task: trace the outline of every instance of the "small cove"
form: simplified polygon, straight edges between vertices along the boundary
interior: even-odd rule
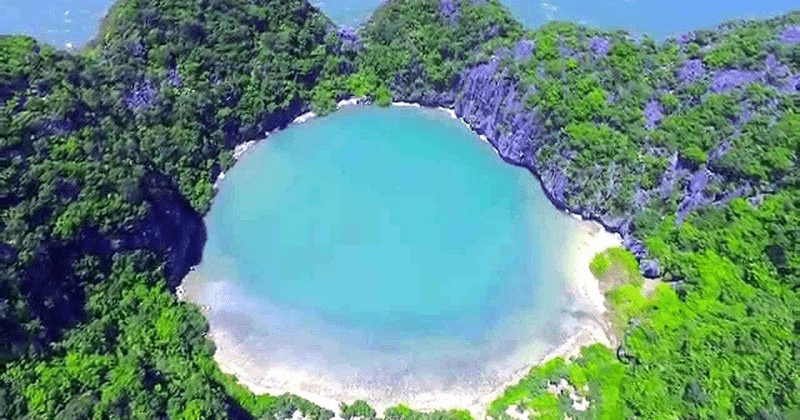
[[[404,402],[425,406],[428,400],[441,407],[465,405],[505,383],[575,331],[579,324],[576,313],[589,310],[570,293],[575,270],[573,255],[586,224],[554,209],[530,172],[503,163],[489,146],[466,127],[437,109],[354,107],[277,132],[248,152],[227,175],[206,221],[209,233],[202,264],[183,282],[190,299],[205,307],[215,341],[229,366],[241,379],[274,392],[310,393],[337,400],[365,398],[377,405]]]

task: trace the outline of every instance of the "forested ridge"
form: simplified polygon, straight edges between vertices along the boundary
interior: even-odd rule
[[[113,7],[97,38],[79,53],[64,52],[22,36],[0,36],[0,418],[290,418],[297,409],[312,418],[326,419],[334,414],[296,397],[253,396],[215,366],[206,320],[194,305],[176,300],[174,290],[191,265],[198,263],[206,235],[201,217],[212,201],[214,178],[233,164],[232,148],[285,125],[307,110],[332,112],[338,99],[364,95],[381,104],[402,100],[452,108],[477,131],[487,135],[504,159],[537,174],[554,204],[595,219],[624,236],[644,275],[660,279],[655,290],[645,291],[637,279],[607,291],[622,337],[618,349],[591,346],[574,363],[558,359],[536,369],[491,406],[489,415],[505,419],[510,405],[536,418],[574,418],[797,419],[800,398],[800,12],[766,20],[732,22],[662,42],[558,21],[527,31],[495,0],[394,0],[383,5],[361,29],[339,28],[305,0],[123,0]],[[385,418],[463,418],[466,411],[420,414],[401,406],[386,411]],[[374,418],[374,409],[360,403],[343,407],[343,417]],[[573,391],[553,394],[547,387],[564,379]],[[636,271],[632,256],[618,256],[624,269]],[[589,402],[587,410],[575,408],[574,393]]]

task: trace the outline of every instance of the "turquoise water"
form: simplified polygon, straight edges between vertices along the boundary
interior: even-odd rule
[[[799,5],[791,0],[768,0],[756,2],[748,0],[712,1],[702,2],[687,0],[656,1],[648,0],[505,0],[507,4],[517,18],[531,29],[553,19],[575,21],[602,28],[624,28],[636,33],[647,33],[659,39],[700,28],[715,25],[726,19],[769,16],[784,13]],[[35,2],[24,0],[0,0],[0,33],[22,33],[34,36],[56,46],[62,47],[68,42],[78,46],[82,45],[96,33],[99,20],[113,3],[113,0],[46,0]],[[382,0],[323,0],[314,2],[335,21],[340,24],[355,26],[365,21]]]
[[[503,163],[488,144],[442,111],[415,108],[346,107],[333,115],[290,127],[254,147],[227,175],[206,221],[209,233],[202,263],[186,283],[192,299],[208,307],[212,330],[229,332],[268,365],[332,373],[337,379],[368,375],[381,384],[398,375],[410,380],[426,374],[431,384],[447,382],[443,378],[468,373],[479,379],[488,375],[486,365],[500,361],[519,368],[527,362],[509,361],[526,346],[546,346],[559,334],[566,300],[567,260],[577,220],[557,211],[547,200],[535,178],[526,171]],[[308,358],[317,358],[310,368]]]

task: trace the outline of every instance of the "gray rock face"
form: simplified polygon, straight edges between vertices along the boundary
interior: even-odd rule
[[[145,79],[141,82],[136,84],[124,95],[123,100],[127,108],[137,113],[154,105],[158,94],[154,86],[150,81]]]
[[[709,182],[710,177],[710,173],[705,169],[701,169],[694,173],[694,174],[690,180],[688,187],[689,192],[692,193],[702,192],[705,189]]]
[[[728,204],[732,200],[736,198],[745,196],[751,189],[750,185],[743,185],[724,194],[718,201],[714,202],[714,205],[723,206]]]
[[[662,199],[666,199],[671,196],[674,188],[674,184],[680,175],[679,157],[677,153],[674,153],[670,159],[669,165],[662,177],[659,189],[660,193]]]
[[[362,48],[362,43],[356,31],[352,28],[348,26],[343,26],[338,29],[336,34],[340,41],[340,45],[341,51],[346,52],[358,51]]]
[[[591,38],[589,46],[596,59],[597,58],[602,58],[606,56],[610,48],[611,42],[607,38],[603,37],[596,37]]]
[[[787,92],[791,92],[800,91],[800,74],[798,74],[789,78],[789,79],[786,83],[781,89],[782,91]]]
[[[661,272],[660,264],[656,260],[648,259],[641,260],[639,265],[642,275],[648,278],[656,278],[660,276]]]
[[[769,54],[765,60],[766,74],[771,81],[782,79],[790,75],[791,72],[789,66],[780,62],[773,54]]]
[[[752,83],[762,78],[765,74],[755,71],[747,71],[735,69],[718,71],[714,76],[710,89],[712,92],[719,93],[725,92],[734,88]]]
[[[682,67],[677,71],[677,75],[679,80],[685,83],[690,83],[702,78],[705,73],[704,66],[702,60],[698,59],[692,59],[686,61]]]
[[[544,189],[549,198],[558,209],[567,209],[566,196],[566,192],[568,184],[568,181],[561,168],[555,167],[550,167],[538,172]]]
[[[192,266],[199,264],[206,239],[206,229],[201,215],[196,212],[166,176],[152,173],[144,177],[142,191],[143,197],[150,207],[145,218],[135,227],[111,240],[111,248],[116,251],[123,251],[129,249],[148,249],[166,256],[165,274],[171,287],[176,287]]]
[[[781,33],[780,37],[782,42],[789,45],[800,44],[800,26],[792,26],[787,28]]]
[[[523,39],[518,42],[515,46],[514,51],[514,56],[515,60],[521,61],[529,59],[532,55],[534,50],[534,42],[529,40]]]
[[[676,222],[681,223],[691,211],[700,207],[708,203],[709,201],[702,192],[696,192],[685,195],[678,207],[678,210],[676,216]]]
[[[646,129],[650,130],[654,129],[663,118],[663,109],[659,101],[655,99],[653,99],[648,102],[643,111],[645,118],[645,125]]]
[[[459,6],[455,0],[440,0],[439,8],[440,14],[443,18],[452,25],[456,25],[458,22],[460,9],[459,11]]]
[[[489,142],[495,147],[502,158],[511,163],[527,167],[535,171],[534,152],[541,144],[539,137],[541,130],[537,115],[526,110],[516,90],[516,84],[502,73],[497,74],[498,64],[496,59],[491,62],[480,65],[465,74],[460,87],[460,93],[454,105],[456,115],[463,119],[478,133],[486,136]]]

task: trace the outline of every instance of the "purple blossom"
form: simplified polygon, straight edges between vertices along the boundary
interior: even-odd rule
[[[684,45],[685,45],[692,41],[693,37],[692,38],[692,34],[686,33],[679,35],[678,40],[677,40],[679,44]]]
[[[609,50],[611,43],[607,38],[603,37],[599,37],[595,36],[590,41],[590,49],[594,54],[596,58],[602,58],[606,56]]]
[[[534,47],[534,42],[529,40],[523,39],[516,44],[514,49],[515,59],[520,61],[525,60],[531,57]]]
[[[652,130],[663,118],[663,109],[659,102],[655,99],[651,99],[646,105],[643,112],[646,120],[645,122],[645,126],[648,130]]]
[[[147,79],[144,82],[136,83],[133,88],[124,97],[125,105],[132,111],[137,112],[152,106],[156,97],[156,92],[152,84]]]
[[[686,61],[683,66],[679,69],[677,73],[678,79],[682,82],[686,83],[690,83],[695,81],[703,76],[705,72],[702,60],[698,59],[692,59]]]
[[[459,16],[459,7],[454,0],[440,0],[439,8],[441,16],[446,20],[452,25],[457,24]]]
[[[739,86],[748,84],[760,79],[763,75],[759,72],[753,71],[748,71],[733,69],[720,71],[715,74],[711,87],[711,92],[724,92]]]
[[[794,26],[787,28],[781,33],[780,38],[783,43],[788,44],[800,44],[800,26]]]

